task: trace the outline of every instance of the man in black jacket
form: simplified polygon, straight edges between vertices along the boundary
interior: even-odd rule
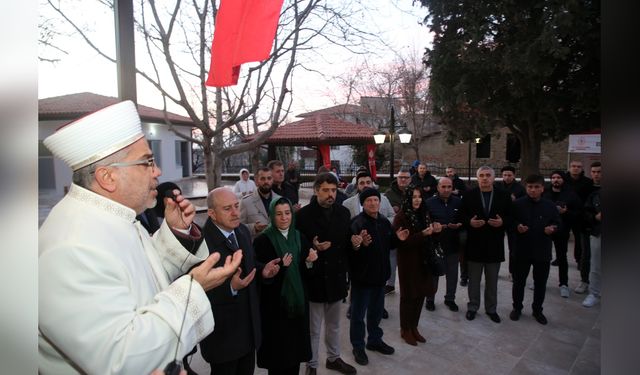
[[[469,302],[466,317],[469,321],[475,319],[480,303],[480,287],[483,270],[485,277],[485,286],[484,301],[485,311],[493,322],[500,323],[501,319],[496,311],[497,303],[497,283],[500,265],[504,260],[504,237],[505,229],[511,218],[512,202],[508,193],[501,189],[494,189],[495,172],[491,167],[483,166],[477,170],[478,187],[468,191],[462,201],[461,214],[463,224],[467,229],[468,237],[465,255],[468,265],[469,279],[468,288]]]
[[[591,175],[594,183],[593,185],[594,191],[590,194],[585,203],[583,216],[585,225],[584,227],[585,231],[589,236],[590,244],[590,276],[589,293],[582,304],[586,307],[592,307],[600,302],[601,284],[601,201],[600,192],[601,162],[594,162],[591,166]]]
[[[544,186],[544,178],[539,175],[530,175],[525,179],[527,196],[519,199],[514,203],[514,215],[512,225],[517,233],[516,242],[516,251],[514,255],[514,280],[512,288],[513,310],[510,314],[510,319],[515,321],[519,319],[523,307],[524,291],[529,270],[533,267],[534,293],[532,307],[534,319],[541,324],[547,324],[547,320],[542,312],[550,266],[552,247],[552,241],[551,236],[561,227],[560,215],[557,208],[553,202],[542,197]]]
[[[510,194],[511,200],[514,201],[526,195],[525,189],[521,183],[516,180],[515,169],[513,166],[504,166],[501,170],[502,181],[495,184],[498,188],[503,189]],[[510,228],[506,228],[508,247],[508,267],[510,276],[513,277],[513,256],[515,253],[516,242],[515,241],[516,233]]]
[[[411,180],[411,184],[419,187],[423,189],[423,194],[425,198],[433,196],[436,192],[437,186],[437,182],[436,178],[432,175],[425,164],[420,164],[417,169],[417,173],[413,175]]]
[[[446,167],[445,171],[445,175],[452,181],[453,191],[452,189],[452,194],[457,197],[462,198],[467,189],[466,185],[462,179],[456,174],[456,170],[452,167]]]
[[[582,206],[590,193],[593,182],[584,175],[583,164],[581,161],[574,160],[570,162],[569,169],[565,174],[564,179],[565,186],[577,194],[580,199]],[[573,222],[571,230],[574,236],[574,258],[580,269],[581,267],[581,256],[584,247],[588,247],[588,240],[585,241],[585,237],[587,237],[582,229],[583,220],[579,219]],[[581,272],[582,281],[575,291],[580,294],[585,292],[588,287],[588,271]]]
[[[553,171],[550,176],[551,182],[551,186],[543,192],[543,197],[552,201],[556,206],[560,215],[562,223],[562,227],[552,235],[552,240],[555,247],[556,255],[556,263],[559,273],[559,284],[561,297],[568,298],[570,294],[570,290],[568,286],[568,264],[567,257],[570,229],[581,213],[581,209],[582,205],[577,195],[572,191],[566,188],[564,184],[564,174],[560,171]]]
[[[209,216],[204,226],[203,233],[210,252],[219,252],[222,259],[241,248],[243,256],[241,266],[232,278],[207,293],[212,306],[215,323],[214,331],[200,343],[202,357],[211,365],[211,373],[217,375],[253,375],[255,367],[255,353],[261,342],[261,331],[257,291],[254,277],[271,278],[279,272],[279,257],[266,264],[256,264],[249,228],[240,223],[240,211],[238,199],[233,191],[222,186],[211,191],[207,198]]]
[[[394,234],[390,221],[383,215],[379,214],[380,202],[380,194],[376,189],[366,188],[358,194],[363,211],[352,219],[350,224],[352,249],[349,259],[351,284],[351,303],[350,336],[354,356],[357,363],[365,366],[368,362],[368,358],[365,352],[365,315],[366,317],[366,329],[368,334],[366,348],[387,355],[393,354],[395,350],[382,340],[383,332],[379,325],[381,320],[384,306],[384,285],[390,274],[389,249],[397,247],[397,240],[406,240],[409,234],[408,229],[399,228]]]
[[[349,210],[335,202],[338,182],[336,177],[329,172],[324,172],[317,175],[314,184],[315,198],[297,212],[296,217],[297,228],[313,245],[318,254],[318,258],[313,267],[308,270],[308,293],[310,317],[310,330],[312,354],[312,359],[307,365],[306,374],[315,375],[318,364],[318,350],[323,318],[325,322],[325,345],[327,349],[327,356],[326,367],[344,374],[356,374],[356,369],[343,361],[340,357],[340,316],[341,300],[347,296],[348,249],[351,245],[349,228],[350,216]]]

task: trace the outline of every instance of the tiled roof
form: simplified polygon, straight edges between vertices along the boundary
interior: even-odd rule
[[[38,102],[39,120],[74,120],[108,106],[120,102],[118,98],[100,95],[93,93],[85,92],[41,99]],[[157,109],[138,104],[138,111],[142,120],[143,121],[165,124],[164,115],[162,110]],[[194,126],[190,118],[169,112],[168,111],[167,116],[174,125],[183,125]]]
[[[285,145],[312,145],[325,144],[336,145],[359,144],[366,144],[374,142],[373,135],[375,130],[369,127],[356,123],[343,120],[333,116],[320,114],[278,127],[276,131],[267,139],[266,144]],[[246,138],[245,142],[253,140],[258,134]]]
[[[351,114],[374,113],[367,107],[363,107],[358,105],[348,104],[339,105],[314,111],[300,114],[296,116],[304,118],[309,117],[321,114],[329,115],[342,114]]]

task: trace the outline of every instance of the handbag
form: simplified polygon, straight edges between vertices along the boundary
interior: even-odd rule
[[[428,246],[428,255],[426,261],[426,265],[428,270],[432,275],[437,276],[442,276],[446,274],[446,269],[444,251],[438,241],[432,241],[430,246]]]

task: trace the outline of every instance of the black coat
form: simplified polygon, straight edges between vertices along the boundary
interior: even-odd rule
[[[431,196],[437,193],[437,186],[438,182],[434,176],[428,171],[427,171],[424,177],[421,179],[419,173],[414,174],[411,180],[411,184],[423,189],[424,197],[426,198]]]
[[[462,203],[461,199],[453,195],[450,196],[446,203],[440,196],[436,195],[426,200],[425,204],[430,214],[431,220],[439,223],[443,225],[442,231],[434,236],[438,239],[446,255],[457,254],[460,250],[460,246],[459,233],[462,227],[455,229],[448,228],[446,225],[450,223],[460,223],[460,208]]]
[[[373,218],[363,211],[351,220],[351,234],[358,234],[364,229],[372,238],[372,242],[367,246],[362,245],[358,250],[351,249],[349,258],[350,266],[350,278],[353,285],[368,287],[383,287],[390,276],[390,261],[389,257],[390,249],[397,248],[399,241],[388,219],[379,213],[377,218]]]
[[[226,279],[223,284],[207,292],[212,308],[215,324],[214,331],[201,342],[200,346],[203,358],[210,363],[221,363],[238,359],[250,351],[259,348],[261,340],[261,334],[258,293],[256,285],[261,275],[264,264],[256,263],[254,251],[251,242],[251,235],[248,229],[243,223],[233,231],[243,255],[241,266],[243,271],[240,277],[245,277],[255,266],[256,272],[254,280],[245,288],[238,291],[237,296],[232,294],[230,284],[231,278]],[[220,252],[220,264],[229,255],[234,253],[226,238],[208,217],[204,227],[204,237],[207,243],[210,253]]]
[[[557,206],[566,206],[567,210],[565,213],[560,215],[562,222],[562,228],[561,232],[569,232],[571,227],[575,224],[577,220],[581,220],[582,210],[582,204],[579,197],[571,190],[564,188],[557,192],[553,191],[552,186],[544,189],[543,198],[549,199]]]
[[[580,199],[583,205],[590,194],[593,190],[593,181],[589,178],[585,176],[583,171],[579,176],[578,179],[573,179],[567,170],[563,178],[565,187],[566,187],[572,190],[577,194]]]
[[[544,232],[545,227],[552,225],[556,226],[558,230],[562,230],[562,226],[560,216],[556,206],[551,200],[545,198],[535,201],[528,196],[525,196],[514,201],[514,216],[511,224],[516,234],[516,242],[515,255],[516,259],[528,259],[536,261],[551,261],[552,255],[552,237]],[[515,228],[520,224],[524,225],[528,227],[528,231],[520,234]]]
[[[311,358],[311,353],[308,304],[305,291],[305,314],[298,317],[288,317],[285,309],[282,304],[281,291],[287,268],[281,265],[279,273],[273,278],[259,285],[260,305],[260,311],[262,326],[262,342],[257,354],[257,365],[262,368],[275,369],[292,367],[302,362],[308,362]],[[279,257],[272,243],[266,235],[260,234],[253,242],[257,260],[264,264]],[[298,267],[304,284],[307,271],[305,260],[309,253],[310,244],[301,234],[301,242],[300,257]]]
[[[485,215],[481,199],[481,193],[479,187],[477,187],[468,191],[462,199],[461,214],[461,218],[463,225],[467,230],[468,235],[465,253],[465,259],[470,261],[486,263],[496,263],[505,261],[504,252],[504,233],[510,223],[512,212],[512,201],[509,193],[501,189],[494,189],[493,203],[490,210],[489,215]],[[503,220],[503,225],[496,228],[486,224],[479,228],[474,228],[470,226],[470,219],[475,215],[480,219],[496,218],[498,214]]]
[[[348,209],[341,205],[334,203],[329,218],[324,213],[324,209],[318,204],[316,199],[312,199],[309,204],[301,208],[296,215],[296,225],[301,234],[311,243],[316,235],[320,242],[330,241],[332,246],[324,251],[318,251],[318,259],[308,274],[308,292],[309,302],[330,303],[346,298],[347,291],[348,252],[351,246],[349,226],[350,222],[350,214]]]

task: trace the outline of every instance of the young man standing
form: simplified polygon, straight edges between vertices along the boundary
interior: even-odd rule
[[[533,315],[537,322],[544,325],[548,322],[542,312],[550,266],[552,245],[552,235],[557,232],[561,225],[559,212],[554,203],[546,198],[542,198],[544,187],[544,178],[539,175],[531,175],[526,178],[526,196],[519,199],[514,203],[514,211],[513,226],[516,231],[516,251],[514,255],[514,280],[512,288],[513,310],[510,314],[510,319],[515,321],[519,319],[522,311],[525,286],[530,269],[533,268],[534,296],[532,305]]]

